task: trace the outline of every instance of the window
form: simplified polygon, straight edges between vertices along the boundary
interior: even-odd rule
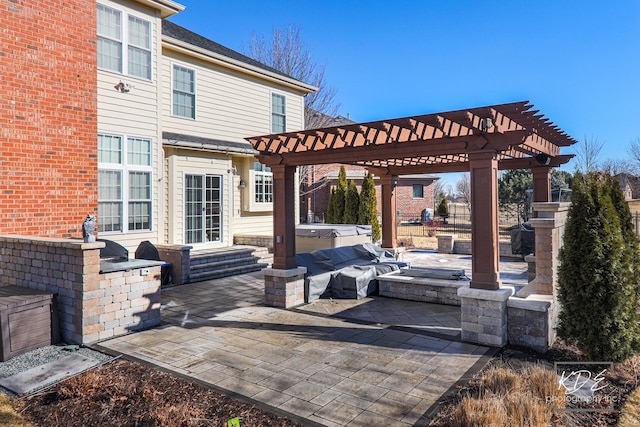
[[[152,78],[151,27],[150,22],[103,5],[97,4],[97,22],[98,42],[97,47],[99,68],[150,80]],[[122,27],[126,24],[126,28]]]
[[[254,182],[254,195],[255,203],[272,203],[273,197],[273,175],[270,168],[260,163],[256,162],[254,165],[254,172],[253,176]]]
[[[152,178],[151,152],[152,148],[151,139],[101,134],[98,137],[98,161],[99,165],[98,186],[98,232],[116,232],[147,231],[151,230]]]
[[[413,198],[423,198],[423,185],[421,184],[413,184]]]
[[[286,132],[286,110],[285,97],[282,95],[272,94],[272,133],[277,133]]]
[[[195,119],[195,70],[190,69],[177,65],[173,65],[173,105],[172,109],[173,115],[188,118]]]

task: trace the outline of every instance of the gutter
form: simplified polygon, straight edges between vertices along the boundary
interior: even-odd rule
[[[271,72],[255,66],[192,45],[171,37],[162,35],[163,47],[169,48],[185,54],[193,56],[206,61],[224,65],[234,70],[255,75],[288,87],[297,90],[307,93],[317,92],[318,88],[314,86],[301,82],[295,79]]]

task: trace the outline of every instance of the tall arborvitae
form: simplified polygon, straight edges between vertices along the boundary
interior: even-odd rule
[[[381,232],[377,212],[377,202],[375,186],[372,175],[367,172],[363,181],[360,196],[360,204],[358,214],[358,224],[367,225],[372,225],[372,238],[374,242],[378,241],[381,237]]]
[[[327,206],[326,217],[325,222],[331,224],[335,224],[336,222],[335,205],[335,189],[332,189],[331,192],[328,202]]]
[[[360,199],[357,188],[354,181],[352,179],[348,184],[346,194],[345,201],[344,224],[357,224],[358,218]]]
[[[346,170],[343,165],[341,165],[338,177],[338,184],[333,195],[334,201],[334,221],[331,223],[338,224],[344,224],[344,216],[346,196],[347,186]]]
[[[636,267],[632,265],[632,253],[637,253],[637,243],[629,245],[629,237],[625,237],[628,225],[621,225],[627,221],[626,208],[622,207],[615,184],[610,177],[592,173],[587,175],[576,174],[573,182],[572,199],[564,234],[562,247],[559,254],[560,265],[558,271],[558,298],[562,306],[559,317],[558,336],[575,343],[592,360],[605,360],[622,361],[635,354],[640,343],[640,329],[637,323]]]

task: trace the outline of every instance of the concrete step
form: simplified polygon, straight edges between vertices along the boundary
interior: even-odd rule
[[[244,274],[261,270],[269,265],[262,263],[254,263],[254,264],[231,267],[215,270],[204,270],[191,274],[189,280],[190,283],[198,282],[236,275]]]
[[[202,250],[191,252],[191,259],[189,273],[189,282],[197,282],[235,275],[258,271],[268,266],[268,263],[261,260],[263,256],[270,256],[267,249],[248,246],[236,246],[229,248]]]

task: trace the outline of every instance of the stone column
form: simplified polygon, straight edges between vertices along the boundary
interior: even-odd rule
[[[397,176],[387,175],[380,176],[382,197],[382,247],[385,248],[393,249],[397,247],[397,232],[396,225],[397,221],[396,214],[396,194]]]
[[[562,240],[570,203],[564,202],[549,202],[547,203],[533,203],[533,208],[538,216],[530,221],[535,230],[535,279],[518,292],[518,297],[525,297],[532,294],[555,295],[556,291],[558,260],[558,253],[562,244]]]
[[[299,267],[285,270],[268,268],[263,270],[263,274],[265,283],[265,294],[264,299],[265,305],[276,307],[288,308],[300,305],[305,302],[305,297],[304,276],[306,272],[306,267]]]
[[[472,279],[470,284],[471,288],[496,290],[500,288],[499,269],[499,239],[498,216],[498,165],[496,152],[490,151],[482,151],[469,154],[471,177],[471,202],[472,210],[471,214],[472,228]]]
[[[463,287],[458,289],[458,296],[460,300],[461,312],[461,337],[463,341],[492,346],[504,346],[508,343],[507,314],[507,302],[514,289],[507,287],[495,290],[488,290]]]

